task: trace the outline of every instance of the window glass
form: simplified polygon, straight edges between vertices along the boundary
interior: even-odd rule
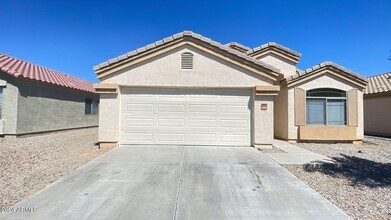
[[[346,92],[341,90],[333,89],[315,89],[307,91],[306,108],[306,116],[307,124],[312,125],[347,125],[346,114]]]
[[[333,89],[315,89],[307,91],[307,97],[346,97],[346,92],[344,91]]]
[[[346,106],[346,100],[344,99],[330,99],[328,100],[327,101],[327,124],[330,125],[345,125],[346,123],[346,116],[345,112]]]
[[[314,125],[324,125],[325,123],[325,103],[326,103],[324,99],[307,99],[307,103],[306,108],[307,113],[306,116],[307,124]]]
[[[92,114],[92,99],[85,99],[85,114]]]
[[[94,114],[98,114],[98,103],[99,105],[98,101],[95,101],[95,99],[92,103],[92,112],[90,113]]]

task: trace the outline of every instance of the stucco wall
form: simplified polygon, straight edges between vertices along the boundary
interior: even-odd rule
[[[274,136],[279,139],[284,139],[284,140],[288,139],[288,89],[285,87],[281,86],[281,90],[275,98],[274,105]]]
[[[18,88],[16,87],[16,83],[15,81],[16,79],[10,76],[6,75],[6,73],[0,72],[0,80],[2,80],[6,82],[6,86],[2,86],[3,88],[3,99],[2,114],[1,123],[3,123],[4,130],[4,134],[10,134],[14,135],[16,134],[17,122],[17,110],[18,92]]]
[[[269,55],[258,57],[257,59],[262,61],[275,67],[281,70],[281,73],[285,75],[284,76],[285,78],[292,75],[296,74],[296,67],[294,63],[286,59],[280,57],[273,54],[267,54]]]
[[[17,115],[17,134],[22,134],[58,130],[84,127],[97,126],[98,124],[98,115],[85,115],[85,98],[91,98],[95,100],[99,99],[98,95],[52,85],[19,78],[17,82],[17,86],[19,89]]]
[[[254,97],[253,110],[253,138],[254,146],[261,145],[272,145],[274,137],[274,124],[273,120],[274,120],[273,114],[274,110],[273,106],[274,100],[274,96],[264,96],[258,95]],[[262,104],[267,104],[267,109],[262,111],[261,106]]]
[[[380,135],[391,136],[391,94],[386,96],[366,97],[364,99],[364,129],[366,134],[371,134]]]
[[[253,87],[256,85],[265,85],[272,84],[271,80],[251,72],[241,67],[235,65],[189,45],[185,45],[129,68],[103,79],[100,83],[116,83],[122,85],[149,86],[190,87]],[[193,53],[194,65],[194,69],[190,70],[180,70],[181,55],[184,51]]]
[[[297,87],[305,90],[309,90],[317,88],[331,88],[338,89],[346,91],[353,89],[358,89],[358,107],[357,111],[358,117],[358,124],[356,132],[357,132],[357,139],[363,139],[363,126],[364,122],[363,117],[363,92],[361,88],[354,84],[350,82],[341,79],[331,74],[326,74],[313,78],[288,89],[288,139],[293,140],[297,140],[298,128],[295,124],[294,104],[294,88]]]
[[[99,142],[118,142],[119,138],[120,108],[120,94],[100,94],[100,106],[99,129]]]

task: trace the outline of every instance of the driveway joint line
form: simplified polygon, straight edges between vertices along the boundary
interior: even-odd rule
[[[182,156],[180,169],[178,181],[178,185],[177,189],[175,205],[173,216],[173,220],[176,220],[177,211],[178,207],[178,203],[180,194],[180,190],[182,179],[182,173],[184,161],[185,151],[186,151],[186,147],[183,148],[183,152]]]

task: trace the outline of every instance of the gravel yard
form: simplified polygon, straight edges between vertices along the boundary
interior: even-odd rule
[[[298,143],[295,145],[329,157],[334,159],[341,165],[340,167],[324,165],[319,168],[304,168],[300,166],[287,166],[285,167],[297,177],[305,182],[355,219],[391,219],[391,140],[366,137],[362,145],[346,144],[328,144]]]
[[[40,190],[49,184],[68,174],[91,160],[106,152],[106,149],[99,149],[95,144],[98,139],[98,128],[88,128],[86,129],[71,130],[26,137],[0,139],[0,209],[10,207],[19,201]]]

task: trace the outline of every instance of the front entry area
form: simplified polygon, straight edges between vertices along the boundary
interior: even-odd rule
[[[127,145],[135,144],[174,145],[212,145],[235,146],[251,146],[251,89],[246,89],[226,90],[168,89],[141,89],[127,88],[121,90],[121,99],[120,140],[120,144]]]

